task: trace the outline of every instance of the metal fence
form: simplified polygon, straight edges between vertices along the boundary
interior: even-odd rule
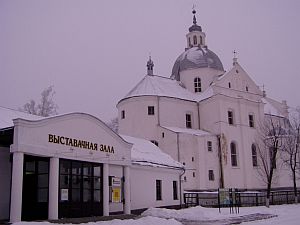
[[[199,206],[214,207],[218,207],[218,191],[214,192],[184,192],[184,202],[186,207],[196,206],[201,205]],[[237,192],[236,195],[237,202],[239,206],[261,206],[266,204],[266,191],[261,192]],[[290,204],[295,202],[294,191],[290,190],[282,191],[272,191],[270,195],[270,205]],[[298,202],[300,202],[300,189],[297,193],[298,198]]]

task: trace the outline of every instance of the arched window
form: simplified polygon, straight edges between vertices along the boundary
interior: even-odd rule
[[[256,145],[254,144],[253,143],[251,147],[252,153],[252,163],[253,167],[257,167],[257,154]]]
[[[192,46],[191,42],[191,38],[189,36],[188,40],[189,44],[189,48],[190,47]]]
[[[203,39],[201,35],[200,38],[200,45],[203,45]]]
[[[197,36],[194,35],[193,38],[194,45],[197,45]]]
[[[194,80],[194,88],[196,93],[199,92],[203,91],[201,89],[201,79],[198,77],[197,76]]]
[[[231,164],[233,167],[237,167],[238,165],[237,157],[238,159],[236,144],[233,142],[232,141],[230,145],[231,155]]]
[[[231,87],[231,83],[229,81],[228,86],[230,89]]]

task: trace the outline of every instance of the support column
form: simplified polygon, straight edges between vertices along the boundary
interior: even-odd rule
[[[59,158],[53,157],[55,158],[50,158],[50,162],[49,181],[49,192],[48,219],[51,220],[57,220],[58,218],[58,208],[59,184]]]
[[[10,222],[12,223],[21,221],[22,209],[22,199],[23,179],[23,173],[24,157],[24,153],[20,152],[14,152],[13,155],[12,176],[11,191],[11,195],[10,216]]]
[[[109,166],[106,162],[104,165],[103,163],[103,216],[109,216]]]
[[[131,203],[130,186],[130,168],[129,166],[125,166],[124,169],[124,175],[125,179],[124,186],[124,195],[125,199],[124,210],[124,214],[131,214]]]

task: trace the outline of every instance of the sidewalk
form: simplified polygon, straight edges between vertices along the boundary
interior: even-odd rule
[[[226,225],[239,224],[243,222],[247,222],[260,220],[267,219],[275,217],[277,217],[276,215],[268,214],[254,213],[256,214],[252,214],[241,216],[224,219],[216,220],[207,220],[195,221],[181,220],[177,220],[180,221],[182,224],[187,225]]]

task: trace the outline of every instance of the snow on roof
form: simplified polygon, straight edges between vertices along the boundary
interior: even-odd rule
[[[264,107],[264,113],[267,114],[273,115],[275,116],[284,117],[284,116],[281,112],[285,111],[284,110],[283,105],[281,103],[269,98],[265,97],[266,98],[262,98],[262,102],[265,104]]]
[[[189,134],[197,136],[202,136],[215,135],[213,134],[203,130],[195,129],[182,128],[176,127],[163,127],[163,126],[161,127],[172,131],[176,133],[182,133]]]
[[[180,163],[174,160],[172,157],[165,153],[158,147],[149,141],[144,139],[129,136],[123,135],[120,136],[126,141],[133,144],[133,146],[131,150],[131,155],[132,163],[142,165],[146,165],[158,167],[168,167],[183,168],[184,166]]]
[[[39,120],[44,118],[39,116],[38,116],[15,110],[0,106],[0,129],[2,129],[12,127],[14,126],[13,121],[15,119],[20,118],[28,120]]]
[[[151,76],[147,75],[124,97],[126,98],[140,96],[161,96],[177,98],[192,101],[200,101],[210,97],[213,95],[213,90],[209,87],[205,92],[201,93],[193,93],[187,90],[186,88],[182,87],[178,81],[169,78],[158,76]]]

